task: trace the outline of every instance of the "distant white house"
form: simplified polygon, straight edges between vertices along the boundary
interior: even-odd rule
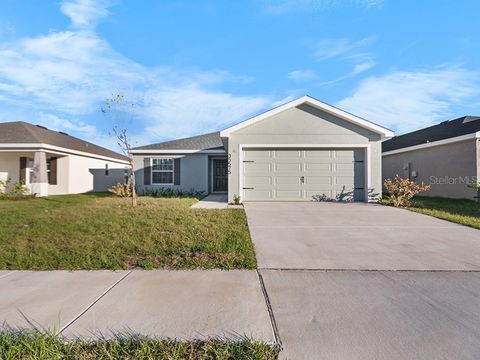
[[[0,123],[0,180],[10,179],[12,183],[23,182],[38,196],[81,193],[93,191],[105,191],[111,186],[118,182],[124,183],[129,160],[124,156],[115,152],[61,132],[50,130],[42,126],[19,121]]]

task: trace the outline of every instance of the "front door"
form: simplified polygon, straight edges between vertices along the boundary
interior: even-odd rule
[[[213,192],[226,192],[228,189],[228,168],[227,159],[213,159]]]

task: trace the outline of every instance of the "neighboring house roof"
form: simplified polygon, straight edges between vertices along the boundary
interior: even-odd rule
[[[364,128],[379,134],[384,138],[388,138],[393,136],[393,132],[391,130],[343,110],[318,100],[310,96],[307,95],[279,106],[254,117],[223,130],[220,134],[221,137],[228,137],[233,132],[256,123],[281,112],[298,106],[304,104],[308,105],[326,112]]]
[[[197,151],[216,150],[224,150],[224,146],[220,136],[220,132],[215,132],[211,133],[175,140],[154,144],[132,148],[138,153],[137,149],[138,150],[193,150]]]
[[[10,145],[13,147],[18,144],[27,145],[40,145],[44,144],[82,152],[120,160],[124,161],[128,161],[128,157],[78,138],[69,135],[63,132],[59,132],[51,130],[39,125],[35,125],[21,121],[16,122],[10,122],[0,123],[0,144],[3,147]]]
[[[403,135],[397,136],[382,143],[382,152],[388,152],[415,146],[426,145],[434,142],[461,137],[459,140],[464,139],[465,135],[475,134],[480,131],[480,116],[465,116],[453,120],[445,121],[439,124],[412,132]]]

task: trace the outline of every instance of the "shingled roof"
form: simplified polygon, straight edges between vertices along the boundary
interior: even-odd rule
[[[219,150],[223,150],[224,146],[220,136],[220,132],[215,132],[211,133],[185,138],[169,141],[148,145],[137,147],[132,150]]]
[[[21,121],[11,122],[0,123],[0,144],[45,144],[88,153],[116,159],[124,161],[128,161],[128,158],[120,154],[81,139],[69,135],[65,133],[51,130],[39,125],[35,125]]]
[[[445,121],[439,124],[412,132],[400,136],[396,136],[382,143],[382,152],[386,152],[413,146],[432,142],[470,134],[480,131],[480,116],[465,116],[453,120]]]

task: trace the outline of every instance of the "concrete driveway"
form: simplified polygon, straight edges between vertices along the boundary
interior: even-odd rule
[[[259,268],[271,269],[392,270],[480,270],[480,231],[470,228],[405,210],[371,204],[356,203],[350,204],[308,202],[302,203],[284,202],[282,203],[246,203],[245,207],[251,234],[256,249]]]
[[[448,272],[348,271],[261,270],[263,276],[283,347],[280,358],[295,360],[309,359],[338,360],[372,360],[437,359],[476,360],[480,358],[480,272]]]
[[[283,351],[279,354],[281,359],[358,359],[480,359],[480,254],[480,231],[404,210],[368,204],[302,203],[246,203],[245,208],[261,274]]]

